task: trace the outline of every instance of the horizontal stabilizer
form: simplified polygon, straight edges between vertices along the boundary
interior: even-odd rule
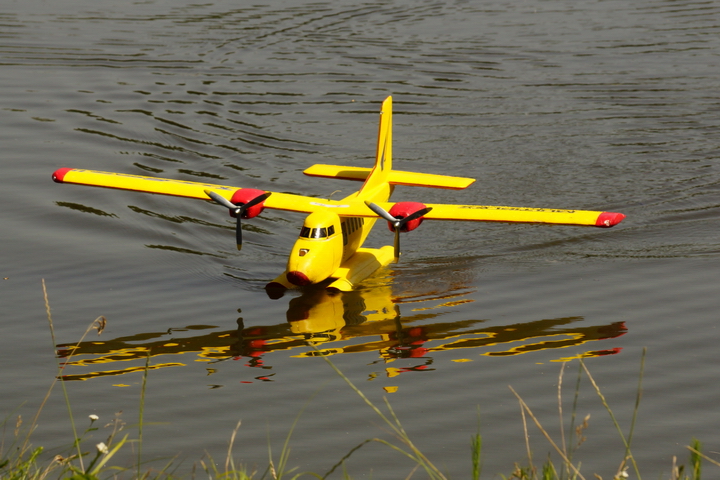
[[[400,171],[393,170],[389,172],[388,182],[393,185],[415,186],[436,188],[453,189],[464,189],[476,181],[470,178]],[[352,167],[317,164],[306,169],[303,173],[310,176],[360,181],[365,181],[371,172],[373,168]]]

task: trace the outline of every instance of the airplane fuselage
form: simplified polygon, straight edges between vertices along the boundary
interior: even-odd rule
[[[369,190],[363,189],[343,199],[339,205],[333,205],[312,213],[306,217],[298,237],[290,253],[284,277],[291,285],[302,286],[322,282],[334,276],[341,265],[352,257],[361,248],[377,219],[376,217],[342,217],[342,205],[363,201],[382,202],[388,201],[394,187],[386,183]]]

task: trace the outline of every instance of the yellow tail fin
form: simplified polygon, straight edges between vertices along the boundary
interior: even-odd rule
[[[370,174],[367,178],[361,190],[371,189],[383,183],[388,183],[389,176],[392,169],[392,97],[388,96],[382,103],[380,114],[380,121],[377,147],[375,165]]]
[[[375,164],[373,168],[340,166],[320,164],[314,165],[304,171],[305,175],[329,178],[336,178],[348,180],[365,181],[360,191],[370,192],[381,184],[415,186],[454,189],[464,189],[476,180],[470,178],[418,173],[392,170],[392,97],[388,96],[383,102],[381,108],[377,147]],[[392,187],[387,194],[392,193]]]

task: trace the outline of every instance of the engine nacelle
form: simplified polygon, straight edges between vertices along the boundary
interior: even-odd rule
[[[423,203],[417,202],[398,202],[387,212],[392,216],[398,219],[404,218],[426,207]],[[423,220],[423,216],[410,221],[401,227],[401,232],[409,232],[419,227]],[[392,223],[388,222],[388,227],[390,231],[395,231]]]
[[[230,201],[236,205],[243,205],[266,193],[265,191],[251,188],[244,188],[236,191],[233,195]],[[249,208],[243,213],[242,218],[247,219],[257,217],[264,209],[264,201]],[[230,216],[235,218],[235,213],[231,211]]]

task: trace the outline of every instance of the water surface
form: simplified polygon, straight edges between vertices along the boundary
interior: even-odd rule
[[[269,441],[276,452],[301,410],[291,443],[290,465],[322,474],[368,437],[390,438],[373,412],[334,374],[318,353],[327,356],[375,402],[387,396],[411,437],[452,478],[465,478],[470,470],[469,447],[479,410],[486,478],[511,473],[514,462],[525,462],[522,417],[510,384],[558,438],[557,382],[564,363],[565,413],[570,412],[579,358],[584,358],[627,433],[637,388],[642,350],[647,347],[642,402],[632,448],[644,475],[668,475],[673,455],[686,459],[684,446],[697,436],[709,452],[718,451],[717,273],[720,260],[718,185],[718,7],[708,2],[489,2],[273,2],[246,6],[224,1],[203,4],[159,1],[116,4],[78,1],[63,5],[36,1],[10,2],[0,14],[2,182],[1,287],[3,415],[33,415],[56,373],[55,354],[75,353],[65,370],[74,415],[81,426],[91,412],[108,421],[119,411],[130,425],[137,420],[143,365],[151,354],[145,410],[144,454],[148,460],[178,455],[183,474],[207,452],[223,462],[231,430],[242,420],[234,450],[238,461],[264,466]],[[613,229],[429,222],[403,238],[403,261],[379,272],[351,294],[331,296],[317,290],[269,300],[262,287],[282,270],[303,216],[269,211],[245,225],[244,251],[235,251],[232,219],[212,203],[52,183],[50,174],[59,167],[76,167],[323,196],[351,193],[358,184],[305,177],[301,172],[314,163],[371,166],[380,104],[388,94],[394,97],[394,158],[398,169],[478,178],[468,191],[397,188],[394,200],[589,209],[624,212],[628,219]],[[578,457],[586,475],[612,476],[623,455],[622,442],[586,379],[581,382],[579,415],[592,414]],[[369,443],[351,456],[346,465],[352,477],[405,478],[414,466],[385,446]],[[52,454],[65,451],[70,434],[67,410],[58,388],[44,408],[33,440]],[[58,346],[50,338],[40,285],[46,280]],[[109,322],[101,337],[93,332],[74,348],[91,321],[102,314]],[[530,435],[537,460],[551,449],[535,430]],[[376,227],[368,243],[376,247],[392,241],[388,230]]]

